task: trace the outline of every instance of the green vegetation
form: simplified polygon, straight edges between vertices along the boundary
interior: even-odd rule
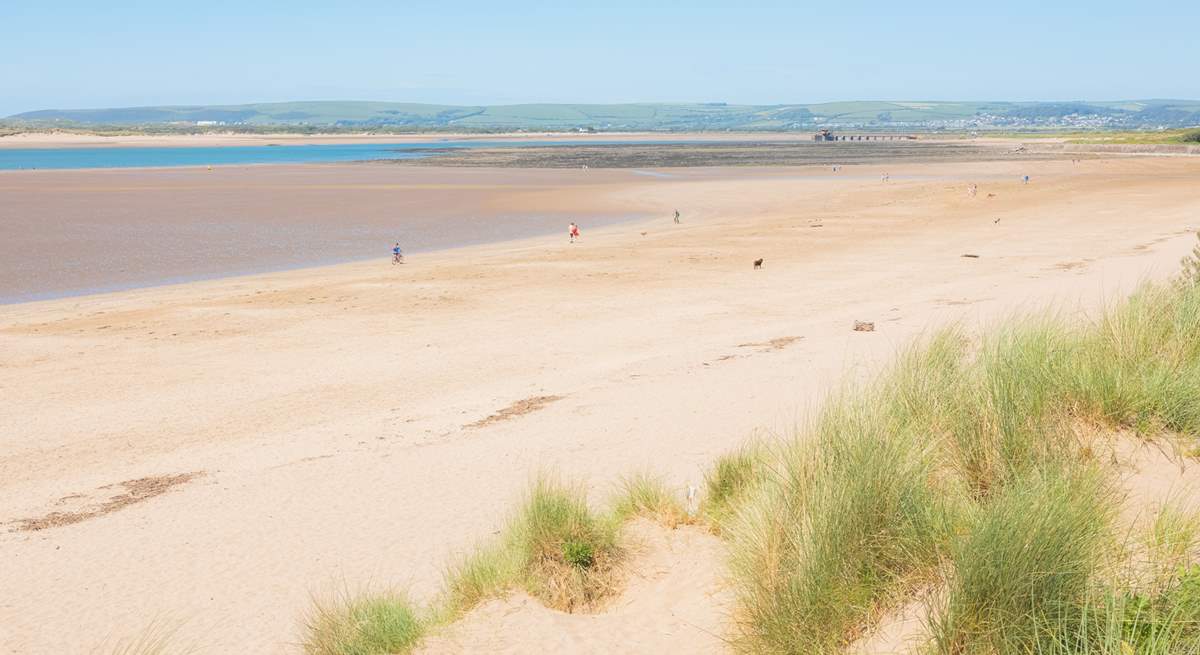
[[[723,526],[746,495],[756,489],[765,476],[765,470],[769,456],[764,445],[752,442],[733,452],[722,455],[705,475],[705,493],[701,507],[701,513],[716,532],[720,532]]]
[[[392,593],[355,596],[347,595],[330,603],[317,603],[312,613],[306,620],[306,637],[302,645],[307,655],[381,655],[406,652],[418,643],[425,631],[425,624],[418,616],[418,612],[404,596]]]
[[[1118,502],[1110,478],[1095,460],[1091,441],[1115,430],[1128,430],[1150,438],[1165,431],[1200,436],[1200,286],[1183,283],[1172,286],[1146,286],[1092,324],[1075,326],[1049,315],[1008,322],[974,345],[956,330],[943,331],[904,355],[876,384],[832,400],[801,437],[783,449],[759,490],[739,505],[728,532],[739,601],[739,648],[747,652],[832,652],[857,639],[878,615],[914,586],[944,588],[945,598],[930,615],[934,649],[946,653],[1099,652],[1108,628],[1095,616],[1110,611],[1135,589],[1103,575],[1118,541],[1112,518]],[[1170,648],[1190,652],[1197,643],[1170,618],[1200,610],[1186,591],[1162,591],[1139,602],[1155,612],[1135,617],[1155,641],[1170,635]],[[1156,549],[1176,552],[1195,535],[1190,522],[1160,518]],[[1152,621],[1172,629],[1145,628]],[[1174,571],[1160,572],[1157,585]],[[1171,589],[1191,589],[1181,581]]]
[[[305,651],[311,655],[378,655],[408,652],[427,632],[456,619],[482,601],[521,588],[551,608],[569,612],[587,611],[598,606],[617,589],[625,553],[620,543],[620,521],[638,514],[657,516],[676,524],[684,520],[681,508],[660,483],[646,476],[630,477],[610,514],[599,514],[590,509],[581,487],[562,484],[544,477],[537,480],[497,540],[481,546],[447,570],[444,595],[428,608],[417,609],[402,594],[347,595],[331,603],[317,603],[306,623]]]
[[[593,607],[614,590],[618,566],[622,553],[618,543],[618,524],[609,517],[595,515],[588,507],[582,488],[564,486],[540,479],[527,498],[522,509],[511,523],[503,547],[510,552],[507,558],[516,564],[517,582],[551,608],[572,611]]]
[[[692,522],[692,518],[676,496],[666,486],[661,479],[654,477],[647,473],[639,473],[622,480],[620,493],[614,507],[614,516],[621,520],[625,520],[637,516],[646,518],[672,529],[679,525]]]
[[[31,111],[6,118],[6,123],[38,129],[83,128],[158,130],[208,129],[269,131],[283,125],[293,130],[306,128],[404,131],[553,130],[593,129],[602,131],[757,130],[809,129],[819,125],[870,126],[874,129],[1042,129],[1078,126],[1090,129],[1128,129],[1196,126],[1200,121],[1200,102],[1183,100],[1147,100],[1143,101],[1070,103],[1016,102],[868,101],[773,105],[743,105],[720,103],[538,104],[483,106],[460,106],[407,103],[322,101],[203,106],[171,106]]]
[[[1078,600],[1086,598],[1093,573],[1102,563],[1116,501],[1096,469],[1050,469],[1027,473],[1007,485],[968,522],[968,534],[955,541],[951,557],[953,569],[947,603],[933,619],[933,632],[939,653],[1024,653],[1042,644],[1044,636],[1062,638],[1046,626],[1076,625],[1083,609]]]
[[[618,543],[619,523],[614,517],[596,515],[588,506],[582,489],[541,479],[536,482],[519,511],[510,521],[501,539],[496,543],[482,548],[453,567],[447,575],[448,609],[452,615],[464,612],[486,598],[520,587],[550,607],[570,612],[589,609],[599,603],[614,589],[623,552]]]

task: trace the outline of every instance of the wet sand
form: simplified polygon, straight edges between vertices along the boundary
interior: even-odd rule
[[[889,140],[853,142],[775,141],[758,141],[750,140],[703,143],[640,144],[634,143],[574,145],[536,145],[519,148],[480,148],[468,150],[439,148],[434,144],[423,150],[432,156],[419,159],[376,160],[375,165],[404,165],[454,167],[554,168],[664,168],[730,166],[781,166],[875,164],[886,167],[919,162],[1026,161],[1064,158],[1062,153],[1043,153],[1025,149],[1017,143],[923,140]]]
[[[388,255],[397,240],[408,254],[564,232],[572,219],[590,228],[638,218],[637,210],[605,203],[602,196],[612,187],[642,180],[627,173],[565,176],[560,172],[436,171],[347,165],[264,166],[164,169],[61,171],[12,171],[0,173],[0,304],[351,261]]]
[[[562,232],[571,220],[592,229],[645,216],[638,207],[608,200],[615,190],[650,185],[649,178],[681,180],[706,175],[702,170],[640,170],[651,168],[735,166],[877,163],[884,168],[919,161],[1035,160],[1038,156],[999,146],[933,142],[836,143],[731,141],[688,144],[635,144],[506,148],[440,154],[414,167],[397,162],[343,164],[0,172],[0,304],[347,262],[386,255],[395,241],[409,254]],[[592,168],[584,176],[555,169]]]
[[[557,235],[413,256],[406,267],[389,266],[388,259],[0,307],[0,453],[0,548],[6,592],[0,600],[0,644],[14,653],[90,652],[158,624],[178,625],[175,642],[203,653],[294,653],[310,596],[344,588],[397,585],[423,600],[436,592],[445,562],[495,532],[533,474],[550,469],[583,482],[599,500],[622,474],[651,469],[676,488],[700,481],[705,465],[752,434],[783,435],[844,375],[863,376],[916,335],[954,320],[967,326],[1054,301],[1067,313],[1115,298],[1143,279],[1164,279],[1193,245],[1200,211],[1200,159],[1125,158],[1117,160],[916,164],[889,167],[892,182],[882,184],[878,165],[848,166],[836,177],[825,167],[652,170],[667,177],[624,175],[593,188],[593,171],[559,171],[555,188],[513,195],[507,212],[593,205],[656,218],[587,231],[574,246]],[[679,588],[638,585],[638,629],[685,652],[720,652],[723,617],[690,600],[717,583],[700,574],[676,576]],[[542,615],[533,620],[511,617],[544,644],[569,635],[574,649],[602,652],[614,629],[562,633],[566,618]],[[658,571],[682,564],[709,568],[719,554],[681,546],[647,560]],[[507,636],[472,623],[449,641],[497,644]],[[33,531],[23,519],[78,517]],[[405,169],[432,184],[446,169]],[[854,320],[874,320],[876,332],[852,332]],[[486,169],[467,172],[499,180],[515,173]],[[537,409],[488,422],[513,405]],[[684,214],[681,226],[668,218],[675,207]]]

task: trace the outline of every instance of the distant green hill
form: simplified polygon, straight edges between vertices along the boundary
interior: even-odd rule
[[[669,131],[688,130],[773,130],[810,129],[823,126],[868,127],[879,129],[965,129],[1067,127],[1090,129],[1200,126],[1200,101],[1176,100],[1136,100],[1108,102],[894,102],[872,101],[782,105],[736,105],[723,103],[533,104],[487,106],[459,106],[407,103],[322,101],[213,106],[175,106],[33,111],[14,115],[5,120],[19,124],[65,126],[196,126],[217,125],[250,127],[291,126],[357,128],[385,127],[430,130],[558,130],[591,129],[602,131],[633,130]]]

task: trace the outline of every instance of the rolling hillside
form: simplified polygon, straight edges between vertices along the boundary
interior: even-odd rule
[[[215,125],[252,127],[259,126],[385,127],[437,130],[465,129],[476,130],[770,130],[809,129],[822,126],[869,127],[876,129],[995,129],[1058,127],[1093,129],[1128,129],[1200,125],[1200,101],[1174,100],[1138,100],[1105,102],[900,102],[866,101],[784,105],[738,105],[722,103],[536,104],[485,106],[457,106],[409,103],[322,101],[202,106],[173,106],[31,111],[8,117],[7,122],[30,125],[85,126]]]

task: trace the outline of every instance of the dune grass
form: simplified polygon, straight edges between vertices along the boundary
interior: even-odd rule
[[[669,490],[661,478],[642,472],[622,478],[618,496],[614,502],[613,513],[615,518],[622,521],[638,516],[652,520],[672,530],[679,525],[692,523],[695,519],[688,512],[677,496]]]
[[[784,448],[779,463],[739,509],[727,532],[731,542],[731,564],[740,606],[738,647],[745,652],[829,653],[852,640],[887,600],[932,571],[953,524],[959,492],[954,480],[938,480],[936,454],[924,438],[925,430],[942,414],[941,397],[930,388],[945,385],[954,372],[946,367],[947,379],[917,374],[924,365],[947,366],[959,347],[950,333],[936,339],[931,348],[909,351],[883,381],[865,393],[849,392],[829,402],[805,437]]]
[[[766,447],[758,442],[750,442],[731,452],[720,456],[705,474],[704,494],[700,507],[700,514],[715,532],[720,532],[724,524],[732,515],[737,504],[765,478],[766,470],[769,465],[769,453]]]
[[[510,522],[498,542],[480,549],[451,568],[447,575],[448,605],[453,613],[464,612],[486,598],[520,586],[549,607],[569,612],[589,609],[599,604],[616,588],[623,551],[619,543],[620,516],[596,514],[589,507],[582,487],[566,485],[544,478],[539,478]],[[654,490],[647,482],[640,489],[648,494]],[[641,500],[654,499],[643,494]]]
[[[932,625],[938,653],[1022,653],[1034,651],[1039,643],[1056,636],[1045,627],[1069,625],[1077,621],[1081,598],[1086,598],[1093,575],[1103,560],[1116,501],[1096,468],[1053,467],[1029,472],[1011,482],[968,520],[966,534],[953,543],[948,600],[935,617]]]
[[[378,655],[410,652],[428,632],[450,622],[488,598],[498,597],[514,589],[523,589],[551,608],[569,612],[589,610],[601,604],[618,586],[624,552],[619,542],[621,520],[639,512],[672,512],[665,488],[647,477],[632,478],[613,513],[604,515],[589,508],[583,488],[542,477],[537,479],[497,540],[483,545],[448,568],[443,595],[427,607],[417,607],[401,594],[345,594],[331,601],[317,601],[305,621],[303,648],[308,655]]]
[[[1147,285],[1091,323],[1068,322],[1050,313],[1007,321],[973,341],[956,328],[938,332],[904,353],[873,385],[835,397],[778,459],[744,501],[727,504],[732,570],[739,598],[737,647],[746,652],[833,652],[854,640],[908,585],[933,578],[948,591],[930,621],[935,653],[1028,653],[1086,643],[1088,649],[1105,643],[1093,617],[1117,612],[1115,600],[1097,599],[1103,562],[1117,540],[1111,524],[1117,500],[1089,446],[1095,432],[1130,429],[1149,438],[1164,431],[1200,436],[1200,286],[1183,276],[1175,285]],[[1179,646],[1177,633],[1159,630],[1154,639]],[[1155,616],[1187,614],[1178,602]]]
[[[305,621],[305,638],[302,646],[306,655],[387,655],[407,652],[420,641],[426,629],[426,623],[419,615],[419,611],[404,595],[391,592],[352,595],[347,593],[328,601],[317,601]]]

